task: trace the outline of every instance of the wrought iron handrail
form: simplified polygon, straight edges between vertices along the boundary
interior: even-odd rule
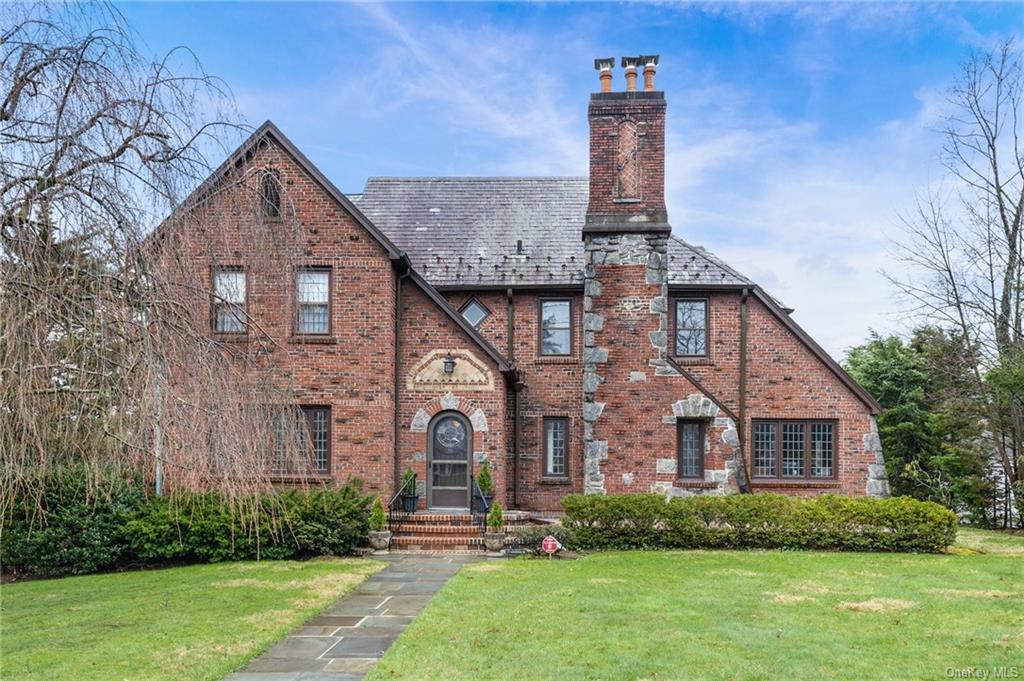
[[[479,524],[481,536],[486,533],[487,521],[490,512],[491,506],[478,484],[475,476],[471,475],[470,480],[472,493],[471,496],[471,507],[470,511],[474,524]],[[478,512],[477,502],[478,498],[482,507],[482,511]]]
[[[389,501],[387,515],[387,524],[388,530],[391,534],[389,541],[389,550],[394,539],[394,527],[408,518],[413,513],[405,511],[401,504],[401,496],[408,493],[415,494],[417,476],[413,475],[410,479],[405,480]],[[407,491],[411,487],[411,491]]]

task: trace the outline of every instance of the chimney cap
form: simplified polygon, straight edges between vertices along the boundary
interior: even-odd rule
[[[594,60],[594,69],[600,71],[605,70],[609,70],[609,71],[613,68],[615,59],[612,56],[607,58],[598,58]]]
[[[646,65],[655,65],[655,66],[659,64],[659,55],[655,54],[656,55],[641,55],[639,58],[642,63]]]
[[[643,57],[639,56],[622,56],[621,59],[621,66],[626,68],[631,67],[637,67],[640,63]]]

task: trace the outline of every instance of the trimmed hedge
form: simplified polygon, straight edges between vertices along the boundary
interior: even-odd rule
[[[698,496],[666,500],[656,493],[608,496],[588,495],[570,495],[561,500],[566,513],[563,523],[571,529],[575,547],[584,549],[743,548],[918,552],[941,552],[955,541],[957,521],[954,513],[938,504],[905,497],[887,499],[853,498],[830,495],[815,497],[793,497],[777,494]]]
[[[314,555],[343,555],[353,552],[369,531],[369,511],[372,495],[362,495],[360,483],[350,482],[337,489],[304,492],[292,491],[261,495],[247,505],[229,504],[218,493],[178,493],[148,500],[124,526],[124,534],[135,554],[146,561],[205,561],[212,562],[257,559],[282,559]]]

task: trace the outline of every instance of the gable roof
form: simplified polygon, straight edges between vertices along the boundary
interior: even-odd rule
[[[451,306],[437,290],[425,279],[410,269],[411,264],[405,252],[400,249],[357,208],[353,201],[340,191],[294,144],[275,124],[267,120],[198,187],[147,237],[147,242],[152,242],[162,230],[172,223],[171,218],[186,207],[201,201],[214,186],[236,167],[247,161],[266,139],[272,139],[332,198],[336,201],[380,244],[395,267],[401,272],[410,272],[412,281],[460,328],[495,362],[502,373],[515,372],[511,363]]]
[[[568,287],[583,286],[584,255],[582,236],[589,196],[589,181],[582,177],[370,177],[362,193],[355,195],[360,210],[407,253],[415,269],[435,287],[453,289],[558,286]],[[677,288],[746,288],[875,414],[881,406],[793,320],[788,309],[753,282],[709,251],[671,235],[668,244],[668,283]]]
[[[408,254],[415,268],[436,287],[449,288],[524,286],[583,286],[584,257],[582,234],[589,194],[589,182],[584,177],[423,177],[417,178],[371,177],[357,200],[359,209]],[[751,281],[706,250],[672,236],[669,242],[669,284],[700,286],[729,285],[754,285]]]

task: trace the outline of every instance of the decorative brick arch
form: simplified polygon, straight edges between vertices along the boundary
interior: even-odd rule
[[[455,411],[465,416],[469,421],[473,430],[473,452],[474,458],[481,458],[478,454],[484,448],[483,434],[489,430],[486,414],[477,402],[469,398],[456,396],[451,391],[443,395],[429,399],[418,408],[409,426],[410,432],[421,433],[422,440],[420,444],[422,451],[426,451],[427,441],[427,430],[432,419],[439,413],[445,411]]]

